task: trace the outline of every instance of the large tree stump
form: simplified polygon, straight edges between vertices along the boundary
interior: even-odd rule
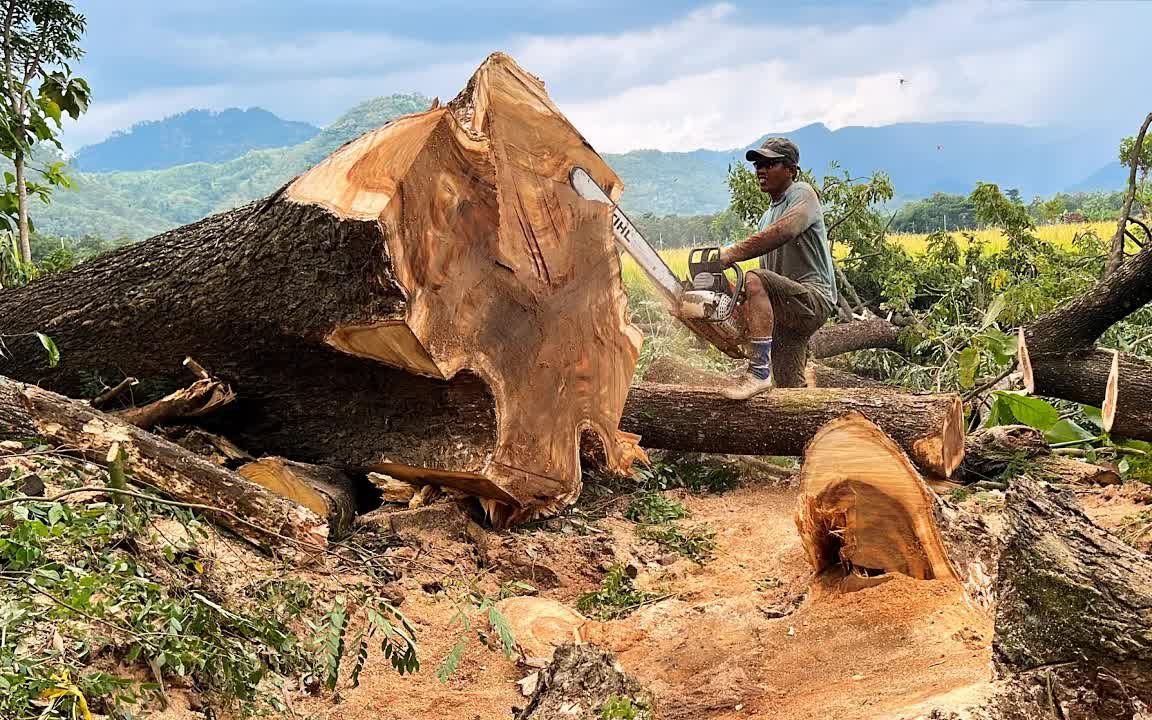
[[[1007,717],[1042,717],[1037,708],[1059,718],[1135,718],[1139,703],[1152,708],[1152,559],[1090,522],[1068,494],[1047,487],[1023,475],[1013,480],[1004,512],[1004,547],[999,562],[994,648],[994,660],[999,670],[1014,677],[1014,689],[1005,701]]]
[[[829,422],[851,412],[861,412],[901,446],[918,465],[937,475],[949,477],[962,461],[964,449],[964,428],[960,397],[948,394],[916,394],[872,388],[776,389],[747,401],[730,401],[711,388],[637,382],[631,389],[621,422],[621,429],[641,435],[644,447],[695,452],[766,455],[802,455],[808,442]]]
[[[869,583],[869,579],[895,572],[919,579],[956,578],[955,573],[935,522],[934,496],[901,448],[876,425],[858,412],[851,412],[822,426],[809,443],[802,463],[796,523],[810,564],[818,575],[832,571],[845,581]]]
[[[255,453],[282,455],[319,464],[371,467],[398,478],[438,482],[517,506],[551,505],[572,499],[579,489],[578,447],[582,432],[600,436],[611,465],[622,457],[614,436],[640,346],[640,334],[629,325],[607,205],[581,200],[568,184],[569,169],[580,164],[615,199],[622,190],[619,179],[550,101],[540,81],[500,53],[485,60],[458,97],[445,106],[401,118],[350,143],[263,201],[222,213],[90,261],[71,271],[0,294],[0,335],[48,332],[62,350],[59,368],[48,368],[31,336],[8,343],[14,357],[2,371],[76,396],[92,372],[132,374],[161,392],[178,387],[182,358],[191,354],[236,389],[237,400],[205,423]]]

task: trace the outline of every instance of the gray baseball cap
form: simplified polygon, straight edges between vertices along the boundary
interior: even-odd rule
[[[765,140],[759,148],[748,150],[745,159],[752,163],[758,160],[783,159],[793,166],[799,166],[799,149],[791,140],[781,137],[770,137]]]

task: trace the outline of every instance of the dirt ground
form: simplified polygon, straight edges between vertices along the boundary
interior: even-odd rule
[[[793,521],[795,490],[775,484],[753,484],[721,495],[679,496],[692,513],[690,523],[707,525],[717,533],[715,559],[703,565],[670,557],[636,541],[632,524],[620,518],[606,517],[584,535],[551,532],[484,533],[482,538],[450,540],[425,532],[424,568],[401,581],[407,598],[402,610],[416,622],[425,669],[413,677],[398,677],[379,658],[371,661],[359,688],[343,690],[338,705],[317,697],[295,702],[298,715],[345,720],[384,720],[416,718],[507,719],[513,706],[525,704],[514,682],[530,671],[473,642],[454,677],[445,685],[435,679],[435,666],[457,640],[459,630],[446,628],[457,607],[451,599],[453,587],[495,588],[512,580],[536,582],[542,595],[571,605],[580,594],[595,589],[605,568],[614,562],[629,562],[640,569],[636,586],[669,596],[616,621],[588,624],[584,637],[616,652],[625,670],[635,675],[657,695],[661,718],[788,718],[793,720],[927,717],[934,708],[958,709],[978,703],[990,690],[991,618],[968,603],[954,583],[896,578],[857,592],[841,593],[833,586],[809,588],[810,575]]]

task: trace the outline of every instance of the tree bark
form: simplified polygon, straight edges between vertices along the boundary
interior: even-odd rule
[[[1127,220],[1130,215],[1136,189],[1136,177],[1144,139],[1149,126],[1152,122],[1152,113],[1149,113],[1143,122],[1136,137],[1130,162],[1127,190],[1115,233],[1110,242],[1109,254],[1105,270],[1105,277],[1115,272],[1124,262],[1124,250],[1126,242],[1126,230]]]
[[[1027,327],[1024,332],[1032,373],[1034,392],[1039,395],[1067,399],[1099,407],[1103,405],[1113,360],[1113,353],[1095,349],[1094,343],[1110,327],[1152,300],[1152,247],[1126,261],[1120,268],[1082,295],[1041,317]],[[1130,354],[1120,353],[1117,381],[1117,404],[1112,431],[1115,435],[1152,441],[1152,362]]]
[[[899,338],[899,328],[891,323],[880,318],[824,326],[809,340],[809,348],[815,358],[822,359],[848,352],[870,348],[884,348],[898,351],[902,349]]]
[[[621,429],[641,435],[644,447],[695,452],[789,456],[803,455],[805,446],[825,423],[854,411],[863,414],[897,442],[923,469],[949,478],[963,457],[964,428],[960,398],[955,395],[922,395],[871,388],[857,389],[775,389],[744,402],[725,399],[715,389],[643,383],[633,384],[621,421]]]
[[[18,205],[18,233],[20,260],[25,264],[29,264],[32,260],[30,244],[30,232],[28,214],[28,203],[27,188],[25,184],[26,174],[26,158],[22,150],[16,150],[13,159]]]
[[[0,438],[21,438],[38,437],[67,448],[98,464],[107,465],[108,450],[116,442],[127,454],[127,467],[133,480],[177,501],[208,505],[248,521],[249,525],[227,514],[207,512],[210,519],[265,550],[299,560],[326,548],[329,529],[324,520],[309,509],[250,482],[243,477],[130,424],[92,408],[85,402],[69,399],[34,386],[25,385],[0,377]]]
[[[993,659],[999,671],[1014,676],[1017,693],[1010,704],[1027,706],[1029,699],[1049,713],[1054,706],[1064,718],[1134,718],[1137,702],[1152,706],[1152,559],[1099,528],[1082,513],[1072,497],[1024,476],[1014,479],[1006,500],[1004,546],[999,562]],[[1020,708],[1008,717],[1037,717]]]
[[[607,205],[581,200],[568,184],[571,166],[580,165],[614,198],[622,192],[619,179],[548,99],[541,82],[499,53],[480,66],[463,93],[447,105],[396,120],[346,145],[267,199],[174,230],[0,296],[0,335],[44,330],[62,350],[59,368],[48,368],[29,342],[10,342],[14,357],[5,372],[79,396],[92,372],[133,374],[159,394],[179,387],[180,360],[191,354],[237,390],[237,400],[203,423],[253,452],[327,465],[369,467],[397,477],[457,487],[516,507],[552,506],[572,500],[580,487],[579,442],[584,432],[600,436],[612,465],[622,458],[614,436],[640,346],[640,334],[626,322],[626,306]]]
[[[1084,485],[1102,485],[1119,484],[1120,478],[1116,471],[1106,467],[1065,457],[1050,454],[1049,444],[1041,431],[1022,425],[1008,425],[983,429],[967,435],[965,441],[965,457],[953,479],[966,484],[997,479],[1014,470],[1018,472],[1023,468],[1048,482]]]

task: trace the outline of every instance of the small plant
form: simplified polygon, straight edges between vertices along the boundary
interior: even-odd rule
[[[625,616],[654,599],[655,595],[636,589],[631,578],[627,574],[624,567],[620,565],[613,565],[607,572],[598,591],[581,595],[577,601],[576,606],[581,613],[604,620],[617,619]]]
[[[693,493],[722,493],[735,488],[739,485],[739,476],[736,470],[729,466],[695,462],[683,459],[664,459],[652,461],[651,465],[637,469],[633,475],[643,489],[650,492],[681,488]]]
[[[611,695],[603,704],[600,711],[600,720],[646,720],[650,717],[648,705],[642,701],[635,700],[627,696]]]
[[[500,649],[506,658],[512,658],[517,648],[515,637],[507,620],[495,606],[495,601],[472,590],[464,595],[464,603],[458,605],[457,612],[449,622],[449,627],[460,625],[461,631],[455,643],[437,670],[437,678],[444,684],[455,673],[474,636],[483,645],[491,649]],[[480,612],[487,620],[488,629],[474,623],[469,616],[469,610]],[[497,638],[493,639],[487,630],[495,631]]]
[[[633,498],[624,514],[626,518],[634,522],[649,524],[660,524],[687,517],[689,513],[682,503],[674,499],[668,498],[658,492],[646,492]]]
[[[702,526],[691,527],[684,529],[672,524],[664,525],[649,525],[641,527],[638,534],[641,539],[652,541],[664,548],[695,562],[703,564],[712,558],[716,546],[715,533]]]

